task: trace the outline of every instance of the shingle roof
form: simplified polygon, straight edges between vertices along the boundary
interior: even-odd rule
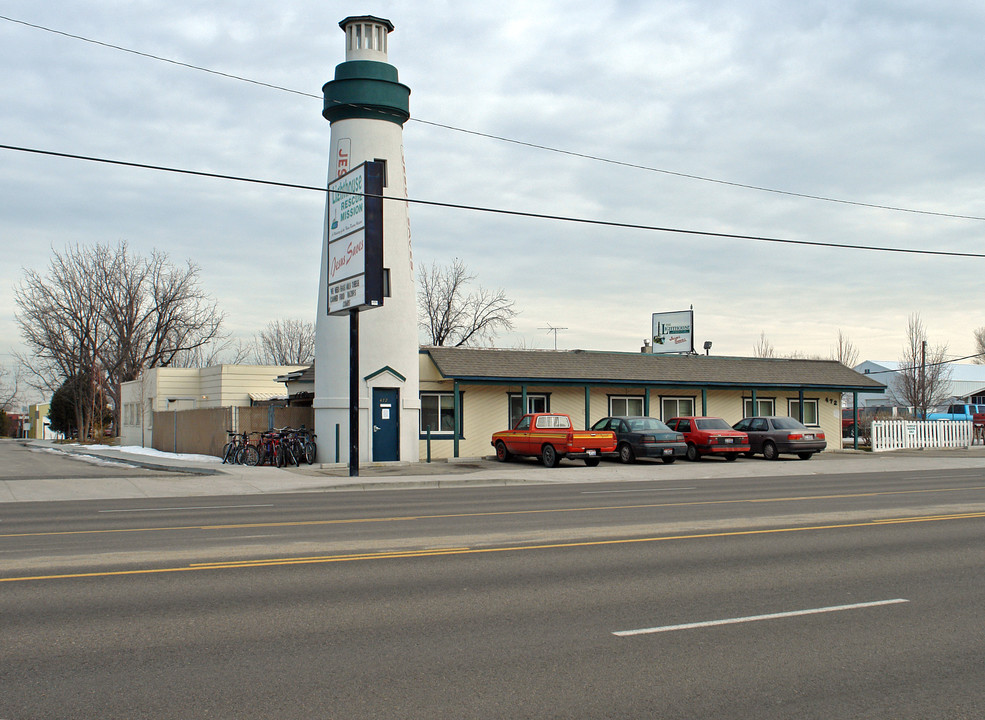
[[[293,371],[277,377],[275,381],[283,383],[289,382],[310,383],[314,383],[315,375],[314,364],[305,368]]]
[[[778,387],[826,389],[842,391],[883,392],[886,385],[832,360],[757,358],[691,355],[663,355],[593,351],[508,350],[477,348],[429,347],[421,350],[429,355],[440,372],[445,378],[483,382],[546,382],[604,384],[636,384],[685,386]]]

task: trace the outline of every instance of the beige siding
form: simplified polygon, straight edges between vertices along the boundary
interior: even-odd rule
[[[520,386],[490,386],[461,384],[460,389],[463,393],[464,436],[459,443],[459,457],[484,457],[493,455],[490,439],[493,433],[506,428],[508,413],[507,395],[520,392]],[[585,415],[583,387],[530,385],[527,394],[550,394],[550,411],[569,414],[576,428],[582,427]],[[840,448],[840,393],[806,393],[805,400],[817,400],[820,428],[826,435],[830,448]],[[751,392],[709,389],[707,393],[708,415],[725,418],[731,425],[741,419],[743,398],[751,398]],[[591,391],[590,424],[607,415],[609,396],[644,396],[643,388],[625,387],[593,387]],[[660,417],[660,397],[694,397],[695,412],[701,414],[701,392],[692,388],[662,388],[650,392],[650,416]],[[776,415],[788,414],[788,400],[798,400],[797,392],[757,392],[757,398],[775,398]],[[454,457],[453,440],[432,438],[431,459]],[[432,380],[422,390],[451,392],[454,384],[450,381],[436,382]],[[420,456],[424,460],[427,450],[426,440],[421,439]]]

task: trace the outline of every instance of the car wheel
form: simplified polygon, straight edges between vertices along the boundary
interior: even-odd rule
[[[813,453],[811,452],[800,452],[802,453],[798,453],[798,457],[802,460],[808,460],[812,457]]]
[[[631,446],[627,442],[620,445],[618,450],[620,463],[633,463],[635,460],[635,455]]]
[[[728,453],[726,454],[725,455],[725,460],[729,462],[735,461],[738,457],[740,453]]]
[[[768,441],[763,443],[763,449],[762,447],[764,458],[770,460],[778,460],[778,452],[776,447],[774,443]]]
[[[589,457],[585,459],[585,464],[589,467],[597,467],[600,463],[600,457]]]
[[[663,457],[662,460],[664,464],[672,464],[675,462],[676,458],[674,457]]]
[[[552,468],[558,466],[559,458],[556,450],[552,445],[548,444],[542,450],[542,462],[545,467]]]
[[[687,460],[694,462],[700,460],[700,455],[696,447],[692,444],[688,444],[686,454]]]
[[[504,442],[500,441],[496,445],[496,457],[498,461],[503,462],[507,462],[512,459],[512,455],[507,449]]]

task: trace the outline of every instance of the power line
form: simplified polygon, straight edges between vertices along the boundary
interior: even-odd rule
[[[312,98],[321,99],[321,96],[303,92],[272,84],[183,62],[105,42],[66,32],[5,16],[0,16],[0,20],[18,24],[70,38],[131,54],[223,77]]]
[[[539,150],[617,166],[732,187],[811,200],[891,211],[957,219],[985,221],[985,216],[980,216],[925,210],[857,201],[767,187],[642,165],[520,140],[483,132],[411,117],[409,121],[452,131]],[[214,75],[306,97],[322,100],[322,96],[207,68],[66,32],[6,16],[0,16],[2,20],[96,45]],[[344,105],[357,107],[349,103],[337,103]],[[381,112],[377,107],[372,109]]]
[[[383,199],[421,205],[537,219],[550,220],[598,226],[649,231],[794,245],[919,255],[985,259],[985,254],[977,253],[899,248],[778,238],[772,237],[707,231],[555,215],[417,199],[382,196]],[[289,183],[126,161],[0,144],[0,149],[128,167],[280,187],[321,192],[327,192],[327,188],[323,187]]]
[[[985,357],[985,353],[977,353],[972,355],[935,362],[927,363],[921,366],[905,367],[901,367],[894,369],[887,369],[863,373],[866,375],[874,375],[890,373],[911,372],[921,368],[921,367],[928,368],[946,365],[959,362],[963,360]]]

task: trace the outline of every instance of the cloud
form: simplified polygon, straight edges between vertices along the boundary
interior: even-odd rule
[[[509,2],[493,4],[379,2],[370,12],[393,20],[389,58],[413,92],[404,138],[410,196],[426,200],[676,228],[852,244],[981,252],[982,221],[915,215],[753,190],[748,185],[875,204],[985,217],[985,166],[981,93],[983,11],[971,2],[931,8],[897,3],[635,2]],[[954,354],[970,353],[982,259],[961,260],[779,245],[412,206],[411,227],[417,264],[463,258],[487,287],[503,288],[523,311],[516,331],[502,343],[552,348],[545,323],[570,328],[558,335],[559,346],[635,351],[648,330],[650,312],[695,307],[697,328],[723,354],[748,354],[763,331],[779,351],[827,354],[842,327],[866,357],[895,357],[909,312],[920,311],[930,332],[948,340]],[[192,258],[227,313],[229,328],[245,338],[274,318],[314,315],[324,207],[320,193],[255,186],[1,151],[0,190],[4,199],[0,237],[7,259],[0,270],[0,354],[18,345],[10,298],[23,266],[44,269],[51,247],[127,239],[137,251],[165,248],[177,262]],[[318,99],[243,82],[0,21],[4,143],[302,184],[324,184],[330,129]],[[8,16],[316,96],[344,57],[337,9],[323,3],[171,2],[163,13],[157,3],[92,1],[83,8],[11,1]],[[623,163],[613,164],[425,124],[417,119]]]

